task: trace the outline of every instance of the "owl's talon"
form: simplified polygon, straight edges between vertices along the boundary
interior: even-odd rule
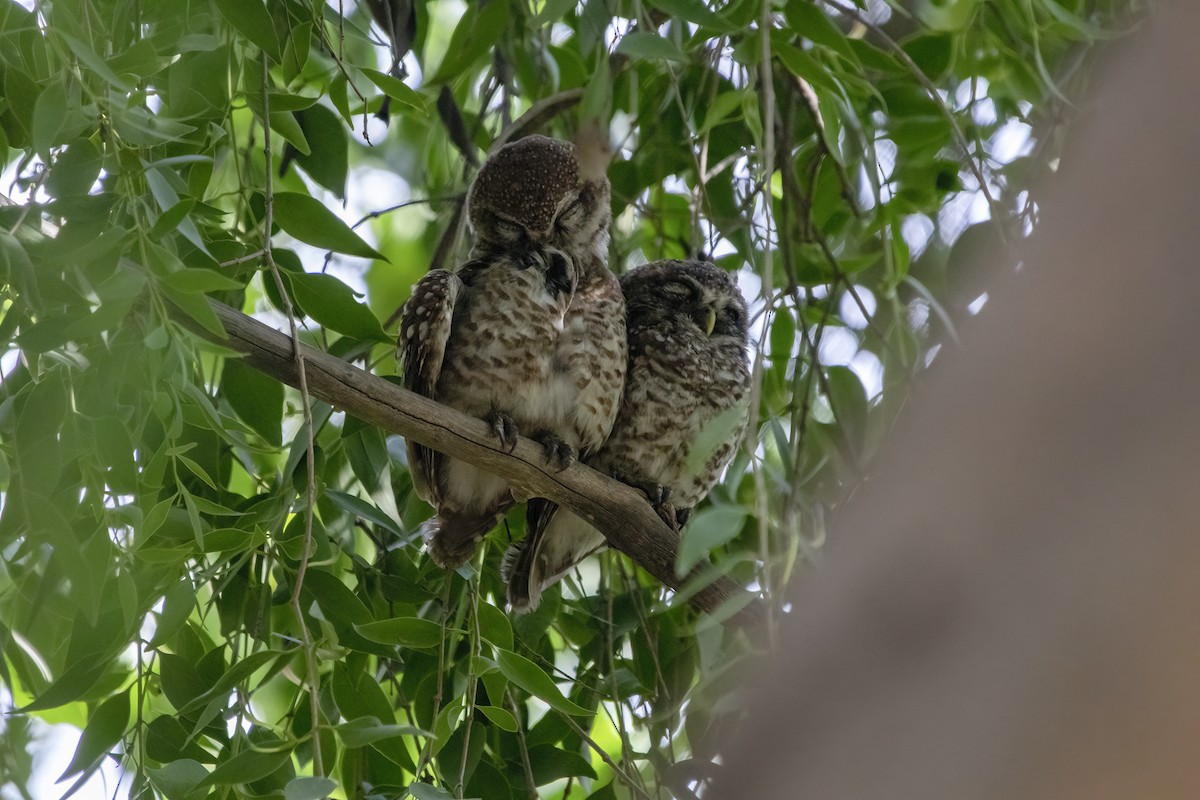
[[[542,431],[534,437],[544,447],[547,464],[561,472],[571,466],[577,459],[577,452],[575,448],[551,431]]]
[[[505,412],[493,409],[484,419],[488,423],[506,451],[511,453],[515,449],[519,436],[518,427],[512,417]]]

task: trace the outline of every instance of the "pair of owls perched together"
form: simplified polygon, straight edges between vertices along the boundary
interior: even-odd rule
[[[433,270],[417,284],[403,311],[398,345],[406,388],[489,422],[501,442],[512,448],[519,433],[542,442],[549,463],[563,469],[577,458],[644,491],[664,519],[681,525],[714,483],[740,438],[745,419],[699,468],[689,468],[689,454],[701,431],[722,412],[740,405],[748,391],[746,304],[730,274],[707,262],[661,260],[633,270],[618,280],[606,265],[611,217],[606,158],[577,152],[576,146],[537,135],[502,146],[482,167],[468,196],[469,217],[476,239],[468,261],[455,271]],[[454,567],[468,560],[478,543],[516,502],[503,478],[410,441],[409,464],[416,493],[437,508],[437,516],[426,524],[431,556],[443,566]],[[566,510],[537,497],[527,505],[527,537],[511,547],[503,562],[509,602],[514,609],[533,609],[545,589],[606,542],[603,535]]]

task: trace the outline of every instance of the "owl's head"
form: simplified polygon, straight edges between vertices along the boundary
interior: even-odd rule
[[[620,282],[625,298],[631,340],[642,330],[669,328],[672,337],[685,337],[698,343],[733,344],[745,348],[748,338],[747,306],[733,275],[709,262],[694,260],[685,261],[663,260],[644,265],[622,276]]]
[[[576,257],[589,248],[603,256],[606,250],[611,217],[609,184],[602,168],[596,168],[591,158],[581,161],[575,145],[538,135],[532,135],[505,145],[495,152],[481,168],[469,192],[468,207],[471,224],[481,245],[518,251],[550,245]]]

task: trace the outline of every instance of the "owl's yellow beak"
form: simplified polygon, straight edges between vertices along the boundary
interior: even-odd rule
[[[705,325],[706,335],[711,336],[715,326],[716,318],[716,312],[711,308],[707,310],[707,315],[705,319]]]

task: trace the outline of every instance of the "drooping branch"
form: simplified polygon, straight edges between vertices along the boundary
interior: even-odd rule
[[[623,552],[668,588],[680,589],[698,570],[681,580],[675,571],[680,535],[663,522],[640,491],[578,463],[558,473],[546,465],[542,446],[522,436],[513,452],[506,452],[483,421],[464,414],[394,384],[327,353],[304,346],[308,393],[369,423],[504,477],[517,495],[544,497],[569,509],[604,533],[612,547]],[[245,355],[247,365],[294,387],[300,382],[290,338],[221,302],[209,301],[229,336],[221,344]],[[689,597],[692,606],[710,613],[727,601],[744,603],[749,599],[745,590],[727,577],[719,577]],[[748,605],[738,613],[742,622],[752,622],[757,615]],[[211,339],[212,334],[193,324],[191,328]]]

